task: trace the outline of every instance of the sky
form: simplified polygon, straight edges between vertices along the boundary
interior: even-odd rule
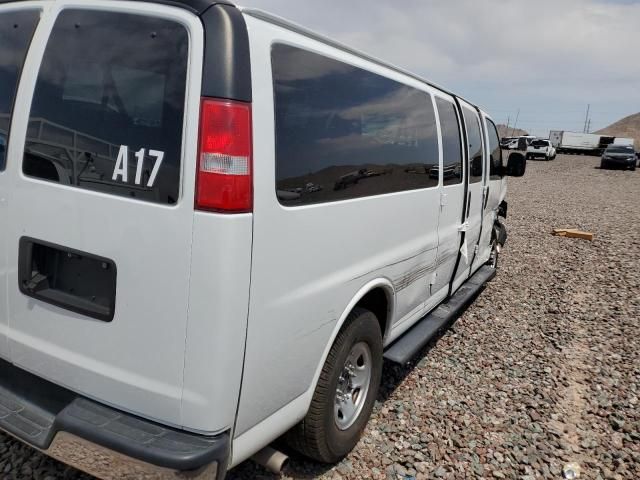
[[[499,123],[513,125],[518,115],[518,126],[537,136],[547,136],[550,130],[583,131],[587,108],[590,104],[591,132],[600,129],[628,115],[640,112],[640,0],[424,0],[324,0],[320,2],[285,0],[237,0],[238,5],[266,10],[374,56],[414,72],[466,98],[482,107]]]

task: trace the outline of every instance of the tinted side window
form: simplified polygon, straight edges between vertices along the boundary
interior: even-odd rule
[[[431,98],[428,94],[378,75],[320,55],[285,45],[274,45],[272,53],[274,84],[276,132],[276,182],[277,196],[282,204],[290,206],[333,201],[436,186],[438,182],[438,145],[435,115]]]
[[[467,129],[469,164],[469,183],[476,183],[482,181],[482,163],[483,159],[482,148],[482,136],[479,118],[477,113],[467,108],[463,107],[463,112]]]
[[[451,102],[440,98],[436,98],[440,121],[443,149],[443,167],[444,186],[449,185],[458,184],[462,182],[463,169],[461,138],[457,111],[455,105]]]
[[[27,175],[91,190],[166,204],[175,204],[179,194],[182,134],[188,55],[188,33],[184,27],[172,21],[132,14],[77,10],[65,10],[58,17],[46,49],[34,94],[22,171]]]
[[[6,161],[6,153],[9,133],[9,129],[17,87],[27,50],[40,16],[40,11],[14,11],[0,14],[0,171],[4,170]]]
[[[489,138],[490,162],[490,180],[499,180],[502,176],[502,151],[496,126],[491,120],[487,119],[488,134]],[[548,146],[549,142],[546,143]]]

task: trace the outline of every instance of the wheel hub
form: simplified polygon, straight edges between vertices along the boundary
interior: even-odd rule
[[[337,427],[341,430],[345,430],[352,426],[359,416],[366,401],[372,374],[372,355],[369,347],[365,342],[360,342],[353,346],[348,356],[339,377],[335,395],[335,399],[334,416]]]

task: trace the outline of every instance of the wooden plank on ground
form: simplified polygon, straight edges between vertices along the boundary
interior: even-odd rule
[[[566,237],[573,238],[578,238],[587,240],[592,241],[594,236],[594,234],[590,232],[587,232],[576,229],[567,229],[555,228],[552,233],[553,235]]]

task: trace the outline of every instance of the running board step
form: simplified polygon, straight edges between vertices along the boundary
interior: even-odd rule
[[[400,364],[406,364],[441,330],[458,318],[474,300],[496,273],[496,269],[489,266],[482,266],[473,276],[467,280],[447,302],[442,304],[419,321],[393,343],[384,353],[384,359]]]

